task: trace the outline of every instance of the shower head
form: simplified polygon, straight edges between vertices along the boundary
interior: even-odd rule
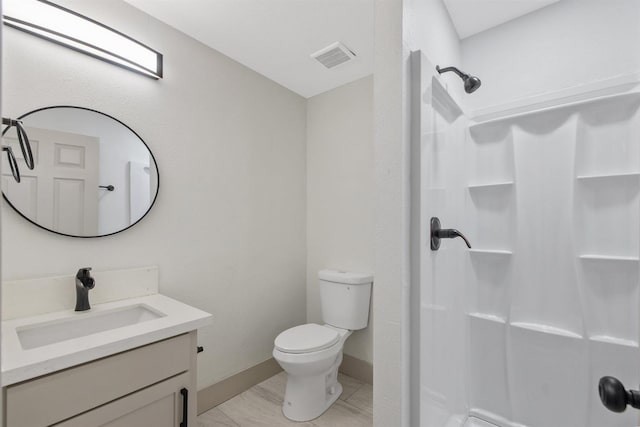
[[[481,86],[481,81],[478,77],[467,74],[462,72],[455,67],[447,67],[442,69],[438,66],[436,66],[436,69],[440,74],[451,71],[458,75],[464,82],[464,88],[466,93],[472,93],[476,90]]]
[[[470,94],[471,93],[472,93],[476,90],[481,86],[481,81],[478,77],[474,76],[468,76],[468,78],[464,80],[464,87],[466,92]]]

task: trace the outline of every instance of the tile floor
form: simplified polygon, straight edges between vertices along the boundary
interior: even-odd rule
[[[281,409],[286,382],[286,374],[281,372],[235,397],[204,413],[198,417],[198,427],[269,427],[292,426],[329,427],[369,427],[373,425],[372,402],[373,393],[371,385],[363,383],[345,375],[339,374],[339,380],[343,387],[343,392],[339,399],[321,416],[309,422],[298,423],[287,420],[283,415]]]

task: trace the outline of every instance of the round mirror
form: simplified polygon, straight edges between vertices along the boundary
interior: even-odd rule
[[[130,128],[120,121],[106,114],[86,108],[69,106],[55,106],[35,110],[20,117],[31,145],[35,166],[32,171],[27,166],[20,150],[15,126],[3,131],[3,146],[10,146],[17,160],[21,179],[19,184],[13,177],[5,155],[2,160],[2,191],[7,202],[23,217],[39,227],[59,234],[76,237],[96,237],[110,235],[125,230],[140,221],[149,211],[156,200],[159,184],[158,168],[154,157],[146,143]]]

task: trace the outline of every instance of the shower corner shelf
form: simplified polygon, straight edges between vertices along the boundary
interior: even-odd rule
[[[637,341],[608,336],[606,335],[596,335],[588,337],[590,341],[608,344],[612,344],[619,345],[627,347],[636,348],[636,350],[639,346]]]
[[[636,262],[640,261],[640,258],[636,256],[614,256],[610,255],[590,254],[582,254],[584,255],[579,255],[579,259],[587,261],[602,261],[625,262]]]
[[[549,99],[532,102],[534,99],[523,99],[524,105],[507,105],[497,106],[481,111],[476,111],[473,117],[473,121],[469,127],[471,129],[489,125],[493,125],[515,120],[519,118],[539,114],[543,114],[552,111],[559,111],[591,104],[599,104],[622,98],[633,99],[638,97],[640,93],[636,91],[632,92],[621,92],[595,97],[584,98],[584,93],[589,93],[587,91],[582,94],[565,96],[556,96]]]
[[[425,138],[435,140],[435,138],[442,137],[446,137],[446,133],[445,133],[441,131],[438,131],[434,132],[425,132],[421,134],[421,140],[425,141],[424,140]]]
[[[506,319],[500,316],[492,314],[477,312],[471,312],[467,314],[471,318],[479,319],[484,320],[490,321],[502,324],[507,324]]]
[[[469,184],[468,187],[469,191],[483,190],[498,189],[508,189],[514,185],[514,181],[502,181],[500,182],[489,183],[479,184]]]
[[[421,305],[421,309],[426,310],[428,310],[438,312],[444,312],[448,309],[444,306],[439,304],[429,303],[422,303]]]
[[[577,175],[577,180],[584,182],[590,182],[600,180],[625,179],[640,178],[640,172],[627,172],[625,173],[598,174],[586,175]]]
[[[565,337],[575,339],[582,339],[584,338],[581,334],[565,329],[554,326],[544,324],[528,322],[511,322],[511,327],[542,333]]]
[[[469,254],[484,255],[508,256],[512,256],[513,252],[508,250],[488,249],[469,249]]]
[[[484,120],[476,120],[474,119],[470,121],[468,128],[471,133],[477,130],[485,127],[489,127],[493,125],[498,125],[508,120],[510,117],[505,118],[501,117],[496,118],[491,118]]]

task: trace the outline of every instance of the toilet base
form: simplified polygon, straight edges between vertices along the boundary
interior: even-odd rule
[[[287,382],[282,410],[285,417],[293,421],[308,421],[316,418],[323,414],[339,397],[342,393],[343,387],[338,381],[338,369],[343,359],[343,348],[345,340],[351,335],[352,331],[339,329],[341,337],[339,342],[328,348],[313,352],[299,354],[283,352],[274,347],[273,354],[274,358],[287,374]]]
[[[337,368],[334,373],[313,377],[306,376],[302,377],[288,376],[284,400],[282,410],[285,417],[293,421],[309,421],[320,416],[339,398],[343,391],[343,387],[337,380]]]

